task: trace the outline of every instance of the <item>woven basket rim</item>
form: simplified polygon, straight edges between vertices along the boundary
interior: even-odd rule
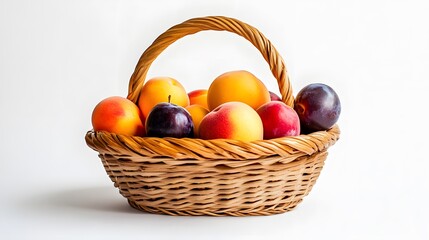
[[[87,145],[96,151],[103,153],[116,152],[120,153],[126,150],[139,156],[154,157],[165,157],[177,159],[201,159],[205,158],[212,159],[223,159],[227,158],[239,160],[260,158],[278,155],[281,156],[289,156],[292,154],[310,155],[324,150],[335,144],[340,135],[339,125],[335,125],[326,131],[319,131],[308,134],[303,134],[296,136],[292,136],[263,140],[259,140],[248,142],[238,140],[226,139],[214,139],[206,140],[198,138],[147,137],[133,136],[129,136],[102,131],[89,130],[86,134],[85,138]],[[201,148],[209,149],[211,157],[209,157],[200,151]],[[213,155],[214,149],[218,149],[220,153]],[[156,147],[159,152],[153,152]],[[253,150],[253,154],[248,152]],[[163,145],[163,148],[158,147]]]

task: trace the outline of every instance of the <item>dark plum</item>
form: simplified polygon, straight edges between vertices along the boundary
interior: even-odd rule
[[[304,133],[310,133],[316,131],[326,130],[332,127],[337,121],[341,112],[341,104],[338,96],[334,90],[330,86],[319,83],[313,83],[315,84],[310,84],[305,87],[297,94],[294,107],[300,119],[302,131]]]
[[[149,137],[174,137],[176,138],[193,137],[194,133],[193,132],[194,125],[190,113],[186,109],[180,106],[170,103],[164,102],[156,105],[150,112],[146,120],[145,127],[146,125],[146,135]]]
[[[276,94],[276,93],[269,91],[270,96],[270,100],[273,101],[282,101],[281,97]]]

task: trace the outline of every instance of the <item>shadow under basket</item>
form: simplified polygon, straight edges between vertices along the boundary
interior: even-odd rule
[[[85,137],[87,145],[98,152],[107,174],[132,207],[146,212],[173,215],[250,216],[279,214],[295,208],[311,190],[320,174],[327,156],[327,149],[339,139],[340,131],[336,124],[331,129],[298,136],[248,142],[223,139],[205,140],[194,138],[165,138],[125,136],[101,131],[88,131]],[[284,61],[272,44],[255,28],[238,20],[226,17],[202,17],[188,20],[169,29],[158,37],[142,55],[130,80],[128,99],[137,102],[150,65],[167,46],[184,36],[205,30],[227,31],[238,34],[252,43],[262,53],[278,83],[282,98],[285,103],[292,107],[294,100]]]

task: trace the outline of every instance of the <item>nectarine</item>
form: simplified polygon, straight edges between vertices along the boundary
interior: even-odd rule
[[[118,96],[113,96],[105,99],[98,103],[94,109],[92,115],[92,124],[95,131],[107,131],[113,133],[126,135],[131,136],[143,136],[144,134],[145,128],[142,120],[142,116],[140,111],[136,104],[129,100]]]
[[[190,105],[185,108],[190,114],[192,118],[194,125],[194,135],[195,137],[199,137],[199,129],[200,123],[204,116],[208,114],[209,112],[207,109],[199,105],[195,104],[191,105]]]
[[[272,101],[265,104],[258,108],[257,111],[263,123],[264,133],[264,139],[269,139],[282,137],[289,136],[296,136],[300,134],[300,120],[297,114],[293,108],[280,101]]]
[[[243,102],[250,106],[255,110],[263,104],[270,101],[270,95],[268,90],[264,84],[258,78],[248,71],[240,70],[242,71],[233,71],[225,73],[217,77],[211,84],[208,90],[207,99],[209,110],[213,110],[218,106],[224,103],[234,101]]]
[[[245,103],[239,102],[228,102],[223,104],[222,104],[212,111],[207,114],[202,120],[199,127],[199,134],[201,139],[217,139],[221,138],[226,139],[232,139],[244,141],[263,140],[263,126],[262,121],[256,111]]]
[[[189,92],[188,94],[190,102],[189,106],[190,105],[192,105],[196,104],[201,106],[205,108],[206,109],[210,109],[208,108],[207,99],[207,94],[208,90],[204,89],[200,89]]]
[[[176,80],[172,78],[168,77],[156,77],[147,81],[143,87],[138,101],[138,105],[142,112],[144,117],[146,118],[153,107],[159,103],[164,102],[170,101],[170,103],[175,104],[179,106],[185,107],[189,105],[189,98],[183,86]],[[169,96],[172,98],[169,101]]]

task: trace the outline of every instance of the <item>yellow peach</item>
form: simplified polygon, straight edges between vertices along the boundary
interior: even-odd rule
[[[248,71],[241,70],[239,71],[233,71],[225,73],[217,77],[211,84],[208,90],[207,99],[209,110],[212,110],[224,103],[233,101],[237,101],[245,103],[256,110],[262,105],[270,101],[270,95],[268,90],[264,84],[258,78]]]
[[[247,141],[262,140],[263,138],[263,124],[261,119],[256,111],[245,103],[239,102],[228,102],[223,104],[222,104],[206,115],[201,121],[199,129],[200,138],[205,139],[234,139],[249,142]]]
[[[194,124],[194,135],[195,137],[199,137],[199,127],[200,123],[204,116],[208,114],[209,112],[207,109],[199,105],[195,104],[191,105],[190,105],[185,108],[191,114],[192,120]]]
[[[138,101],[138,105],[142,112],[145,119],[149,114],[149,113],[156,104],[163,102],[169,102],[175,104],[179,106],[185,107],[189,105],[189,98],[186,91],[182,85],[176,80],[172,78],[168,77],[156,77],[147,81],[143,87]],[[171,97],[169,101],[169,96]]]
[[[98,103],[94,109],[92,115],[92,124],[95,131],[107,131],[113,133],[126,135],[131,136],[144,136],[144,121],[142,121],[142,115],[140,110],[135,103],[125,98],[117,96],[113,96],[105,99]]]
[[[207,99],[207,94],[208,90],[204,89],[199,89],[189,92],[188,94],[190,102],[190,105],[196,104],[201,106],[207,109],[210,109],[208,108]]]

